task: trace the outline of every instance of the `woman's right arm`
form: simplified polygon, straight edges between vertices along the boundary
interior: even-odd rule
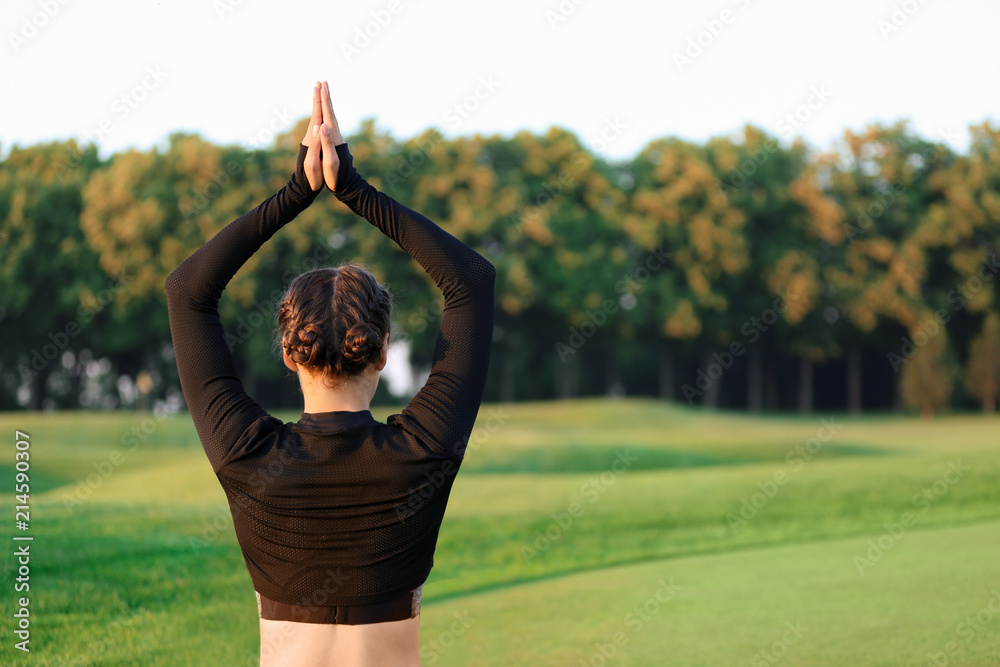
[[[493,332],[495,268],[488,260],[421,214],[399,203],[370,185],[356,170],[346,142],[334,146],[334,134],[323,131],[324,160],[330,160],[334,154],[339,158],[339,166],[332,160],[337,173],[334,193],[337,198],[384,233],[415,259],[434,281],[444,295],[444,310],[434,350],[431,373],[426,383],[400,414],[390,416],[387,423],[404,428],[422,440],[440,448],[449,456],[463,457],[481,403],[490,356]]]

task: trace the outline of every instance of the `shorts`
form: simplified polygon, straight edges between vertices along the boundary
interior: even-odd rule
[[[404,620],[416,617],[419,613],[423,586],[422,584],[411,592],[391,600],[374,604],[320,607],[312,607],[286,604],[270,600],[256,593],[260,618],[265,620],[288,621],[308,623],[357,625]]]

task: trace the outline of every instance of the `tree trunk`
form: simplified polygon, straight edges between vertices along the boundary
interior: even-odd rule
[[[703,397],[702,406],[711,410],[717,408],[720,391],[720,385],[722,377],[713,380],[707,388]],[[706,355],[703,359],[702,364],[703,368],[708,369],[714,363],[714,359],[710,355]]]
[[[39,411],[43,409],[46,392],[45,390],[47,378],[49,374],[49,369],[47,364],[45,367],[35,373],[31,380],[31,392],[29,406],[29,410]]]
[[[926,420],[932,420],[934,416],[934,409],[932,405],[925,403],[921,410],[921,417]]]
[[[772,359],[769,364],[766,359],[763,365],[764,371],[764,383],[763,408],[772,410],[781,408],[780,399],[780,393],[779,370],[777,362]]]
[[[853,414],[857,414],[861,412],[862,406],[862,358],[860,345],[856,343],[852,343],[848,348],[847,365],[847,396],[848,410]]]
[[[799,368],[799,381],[798,410],[802,413],[807,413],[811,412],[813,403],[813,362],[809,359],[804,357],[800,359]]]
[[[747,408],[750,413],[760,413],[762,409],[763,399],[763,355],[761,347],[758,345],[750,347],[748,351],[747,370]]]
[[[615,397],[625,395],[624,387],[621,380],[620,366],[618,360],[617,355],[612,352],[608,358],[606,394]]]
[[[987,391],[983,398],[983,412],[987,414],[993,414],[995,411],[997,388],[994,386]]]
[[[566,361],[562,362],[557,365],[557,396],[562,399],[570,399],[579,395],[579,365],[577,361],[576,355],[569,355]]]
[[[501,402],[507,403],[515,401],[515,376],[513,364],[509,363],[502,363],[507,359],[502,359],[501,363],[500,384],[500,396]]]
[[[661,350],[659,357],[659,394],[662,399],[672,401],[675,399],[675,374],[674,357],[672,353],[666,350]]]
[[[85,364],[81,362],[78,354],[74,353],[72,369],[71,367],[70,372],[69,385],[70,385],[69,394],[72,398],[72,404],[75,409],[84,408],[80,400],[83,386],[82,379],[85,373]]]

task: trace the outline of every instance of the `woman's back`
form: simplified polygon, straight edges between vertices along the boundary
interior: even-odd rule
[[[298,422],[283,424],[274,418],[261,420],[236,447],[242,454],[216,473],[229,499],[236,533],[256,591],[268,599],[296,606],[358,605],[378,603],[405,595],[425,581],[431,569],[438,532],[461,458],[434,450],[403,429],[378,422],[369,411],[305,414]]]

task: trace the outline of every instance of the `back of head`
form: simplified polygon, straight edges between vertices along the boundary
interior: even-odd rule
[[[293,362],[335,384],[360,374],[371,364],[379,361],[383,351],[384,339],[391,326],[391,295],[365,267],[355,264],[347,264],[334,268],[321,268],[301,274],[293,280],[279,305],[277,319],[277,341]]]

